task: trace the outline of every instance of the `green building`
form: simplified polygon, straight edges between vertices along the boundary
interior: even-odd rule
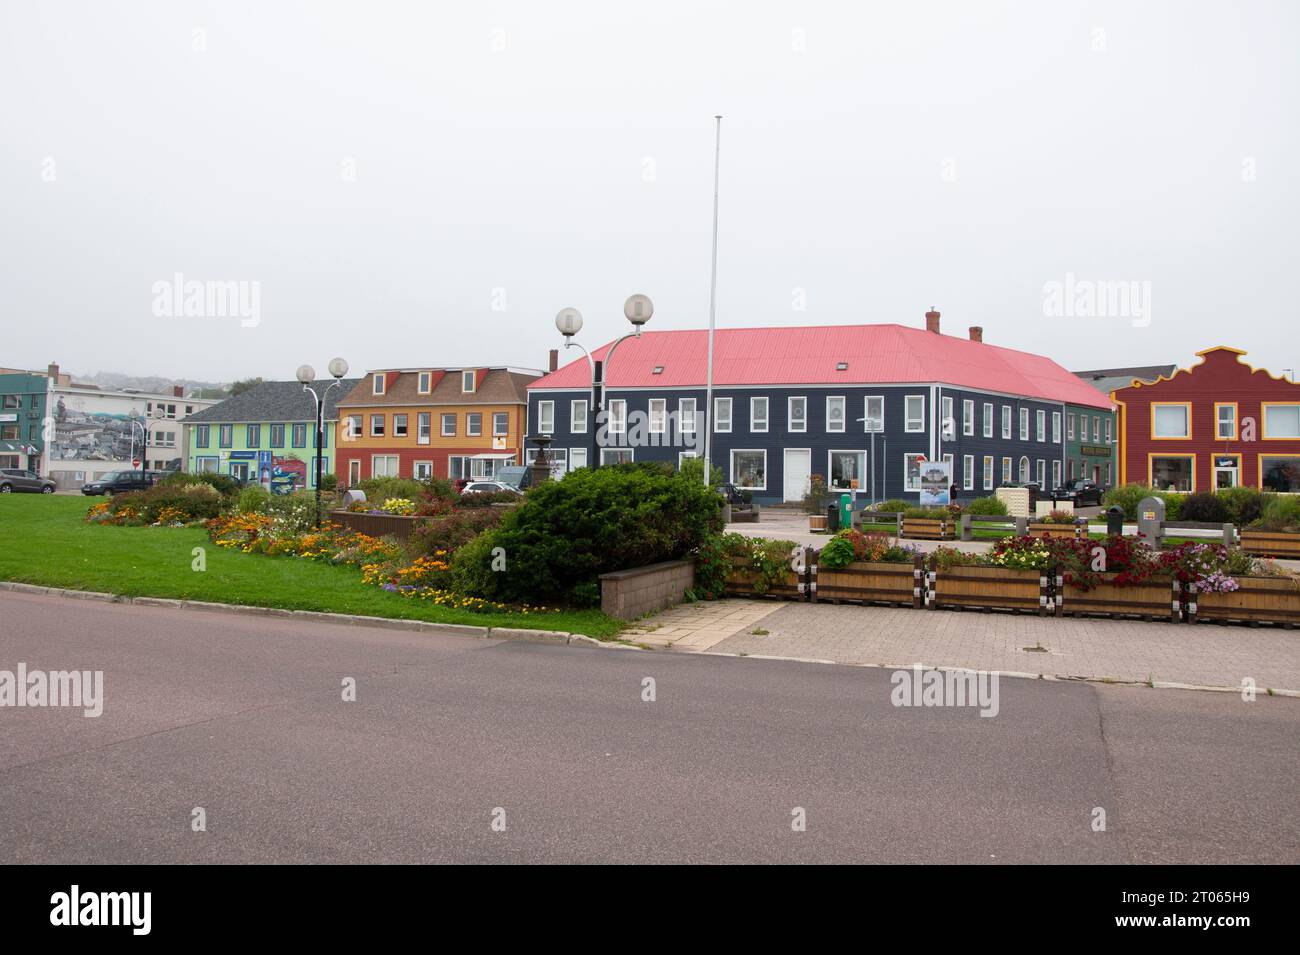
[[[186,419],[186,470],[192,472],[216,472],[232,476],[242,481],[256,481],[279,493],[315,485],[316,429],[316,402],[298,381],[265,382]],[[359,379],[343,379],[334,387],[334,381],[314,381],[309,387],[324,400],[323,473],[334,473],[334,436],[337,419],[336,403],[359,383]]]
[[[0,369],[0,467],[42,472],[42,460],[45,449],[44,437],[50,379],[47,374],[11,369]],[[57,380],[58,373],[57,366],[50,366]]]
[[[1118,438],[1115,413],[1087,407],[1065,404],[1065,468],[1064,479],[1089,478],[1106,488],[1114,486],[1117,473]]]

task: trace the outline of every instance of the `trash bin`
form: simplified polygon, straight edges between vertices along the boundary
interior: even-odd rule
[[[837,504],[833,503],[827,506],[827,528],[830,533],[834,534],[840,530],[840,511]]]
[[[1107,526],[1107,535],[1114,536],[1122,535],[1123,531],[1124,515],[1123,509],[1117,505],[1112,505],[1106,510]]]

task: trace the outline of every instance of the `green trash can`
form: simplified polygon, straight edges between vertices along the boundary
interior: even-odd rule
[[[839,529],[845,529],[851,528],[852,499],[850,494],[846,493],[840,496],[839,503]]]

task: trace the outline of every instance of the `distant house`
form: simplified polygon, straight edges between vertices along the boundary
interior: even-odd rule
[[[1300,492],[1300,385],[1248,365],[1239,349],[1220,346],[1196,353],[1201,361],[1190,368],[1173,370],[1150,381],[1132,381],[1110,393],[1119,408],[1121,435],[1121,480],[1183,491],[1202,491],[1243,485],[1281,492]]]

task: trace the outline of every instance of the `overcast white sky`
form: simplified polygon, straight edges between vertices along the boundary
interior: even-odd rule
[[[932,303],[953,333],[983,324],[987,340],[1049,355],[1071,368],[1190,361],[1196,349],[1230,343],[1275,371],[1300,364],[1296,304],[1300,59],[1295,49],[1300,4],[1278,2],[956,3],[562,3],[14,2],[0,8],[0,364],[198,378],[291,377],[297,364],[345,356],[355,369],[402,365],[541,364],[558,339],[552,316],[566,304],[583,310],[589,347],[624,332],[623,298],[645,291],[657,304],[651,328],[703,327],[708,313],[714,114],[723,113],[718,325],[920,323]],[[260,320],[155,317],[153,285],[180,272],[188,279],[260,282]],[[1044,283],[1077,280],[1150,282],[1150,320],[1045,316]]]

